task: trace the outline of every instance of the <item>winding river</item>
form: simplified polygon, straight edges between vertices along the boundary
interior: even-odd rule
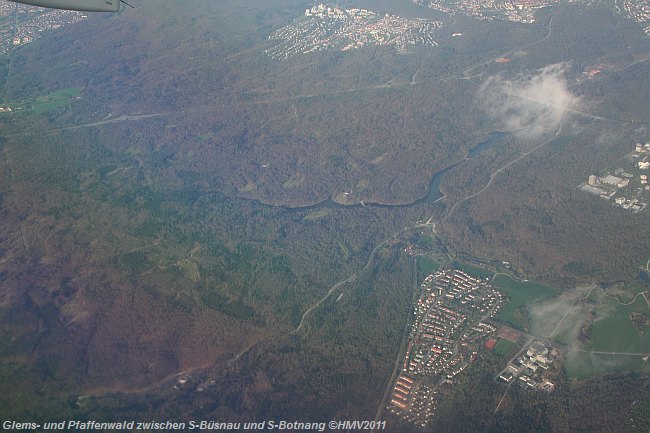
[[[315,211],[328,208],[347,209],[357,207],[404,208],[429,203],[434,203],[445,196],[440,190],[440,185],[445,175],[451,170],[466,160],[476,157],[499,141],[500,139],[509,134],[508,132],[494,131],[487,134],[487,139],[470,149],[466,158],[460,161],[458,161],[434,174],[429,184],[428,191],[426,195],[410,203],[402,204],[383,204],[379,203],[351,204],[341,204],[336,202],[330,198],[321,202],[310,205],[294,207],[284,206],[276,206],[265,204],[265,206],[275,207],[279,207],[288,211]]]

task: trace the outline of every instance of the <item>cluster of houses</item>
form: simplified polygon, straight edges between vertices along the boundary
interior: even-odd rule
[[[622,0],[622,8],[626,15],[633,20],[639,23],[646,23],[646,24],[650,22],[650,5],[647,1],[639,0]],[[646,25],[644,29],[645,33],[650,35],[650,25]],[[617,7],[621,7],[621,2],[616,2]]]
[[[462,14],[471,16],[478,19],[487,20],[504,20],[523,23],[535,23],[534,14],[537,9],[561,2],[558,0],[463,0],[456,2],[449,2],[441,0],[414,0],[417,4],[451,14]]]
[[[397,379],[391,395],[391,401],[388,410],[392,413],[411,423],[424,427],[428,424],[435,411],[437,402],[437,393],[434,388],[429,384],[421,382],[417,382],[411,377],[402,373]]]
[[[414,308],[415,317],[410,330],[408,346],[402,365],[402,373],[393,386],[391,403],[389,409],[406,420],[425,425],[436,407],[434,399],[426,403],[417,399],[417,391],[424,395],[435,393],[435,387],[430,386],[437,381],[449,381],[468,367],[476,355],[478,349],[487,336],[495,332],[497,328],[483,321],[495,314],[504,303],[503,296],[486,281],[472,276],[461,270],[455,269],[443,269],[427,276],[421,285],[421,292]]]
[[[6,2],[0,2],[0,54],[4,54],[10,51],[12,48],[30,43],[38,37],[40,33],[44,31],[58,29],[67,25],[76,23],[86,18],[86,16],[79,12],[51,9],[47,9],[21,4]],[[8,19],[2,20],[1,17],[8,17],[14,15],[16,19]]]
[[[537,10],[544,7],[565,3],[582,3],[586,5],[593,4],[592,0],[463,0],[452,2],[441,0],[412,0],[417,4],[450,14],[462,14],[485,20],[504,20],[523,23],[535,23],[534,15]],[[640,23],[648,23],[650,19],[650,7],[646,0],[624,0],[613,2],[613,10],[624,15],[633,20]],[[650,25],[643,30],[650,35]]]
[[[442,21],[419,19],[410,19],[388,14],[378,14],[365,9],[344,9],[323,4],[305,10],[305,19],[298,19],[293,23],[274,32],[269,36],[269,40],[277,41],[276,45],[264,51],[273,58],[285,59],[297,54],[304,54],[321,50],[336,49],[343,51],[366,46],[393,46],[397,49],[405,49],[408,45],[437,46],[434,37],[436,29],[442,26]]]

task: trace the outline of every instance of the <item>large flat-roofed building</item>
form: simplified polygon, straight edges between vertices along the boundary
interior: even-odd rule
[[[617,186],[622,180],[622,179],[616,176],[612,176],[611,174],[601,178],[600,180],[602,184],[607,184],[613,186]]]
[[[541,355],[545,355],[548,353],[548,349],[543,343],[539,342],[536,342],[531,345],[527,351],[527,356],[531,358],[541,354]]]

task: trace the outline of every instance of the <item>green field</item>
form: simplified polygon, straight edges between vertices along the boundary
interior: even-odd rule
[[[477,277],[490,278],[494,275],[493,271],[465,263],[460,263],[456,262],[452,265],[455,267],[461,269],[469,274]]]
[[[9,102],[3,105],[12,108],[13,113],[20,111],[29,111],[38,114],[45,113],[56,109],[60,107],[64,107],[69,105],[72,99],[79,97],[82,90],[80,87],[71,87],[52,92],[46,95],[27,99],[20,101]]]
[[[524,329],[524,324],[516,313],[519,308],[551,297],[558,293],[557,289],[531,282],[519,282],[504,274],[498,274],[493,281],[493,285],[505,293],[509,297],[509,302],[504,306],[496,317],[496,319],[506,322],[516,329]]]
[[[493,352],[497,355],[503,357],[511,355],[515,350],[517,348],[517,344],[505,339],[500,339],[496,346],[494,347]]]
[[[30,105],[33,112],[39,114],[50,111],[69,104],[70,100],[80,95],[82,89],[78,87],[72,87],[70,88],[62,89],[44,96],[39,97],[32,101]]]
[[[573,378],[583,378],[615,371],[625,371],[641,369],[649,369],[647,362],[642,358],[650,353],[650,326],[635,326],[631,319],[631,314],[636,312],[648,315],[649,309],[644,298],[640,295],[633,303],[626,305],[615,298],[604,294],[598,287],[590,291],[589,297],[577,290],[566,292],[561,295],[536,304],[530,311],[530,325],[532,333],[542,336],[552,335],[554,340],[569,350],[564,365],[567,375]]]
[[[430,251],[430,250],[434,249],[434,241],[432,237],[428,235],[422,234],[420,234],[417,239],[416,244],[420,247],[426,251]]]
[[[644,333],[636,329],[630,318],[630,313],[635,312],[650,314],[649,308],[643,297],[639,296],[634,304],[626,305],[621,305],[614,299],[605,296],[599,291],[594,290],[590,297],[597,305],[596,314],[592,329],[592,333],[590,348],[599,351],[627,352],[650,353],[650,327],[646,326]]]
[[[426,256],[417,256],[416,260],[417,264],[418,274],[420,278],[422,278],[427,275],[436,271],[440,266],[437,262],[433,261],[430,257]]]
[[[626,371],[640,369],[640,368],[646,371],[650,370],[650,366],[639,356],[616,356],[573,351],[569,353],[564,367],[567,375],[572,378],[580,379],[603,374],[615,371]]]

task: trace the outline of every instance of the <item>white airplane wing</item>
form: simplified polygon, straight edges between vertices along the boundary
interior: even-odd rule
[[[37,6],[60,9],[95,12],[115,12],[119,11],[120,5],[120,0],[10,0],[12,1]]]

